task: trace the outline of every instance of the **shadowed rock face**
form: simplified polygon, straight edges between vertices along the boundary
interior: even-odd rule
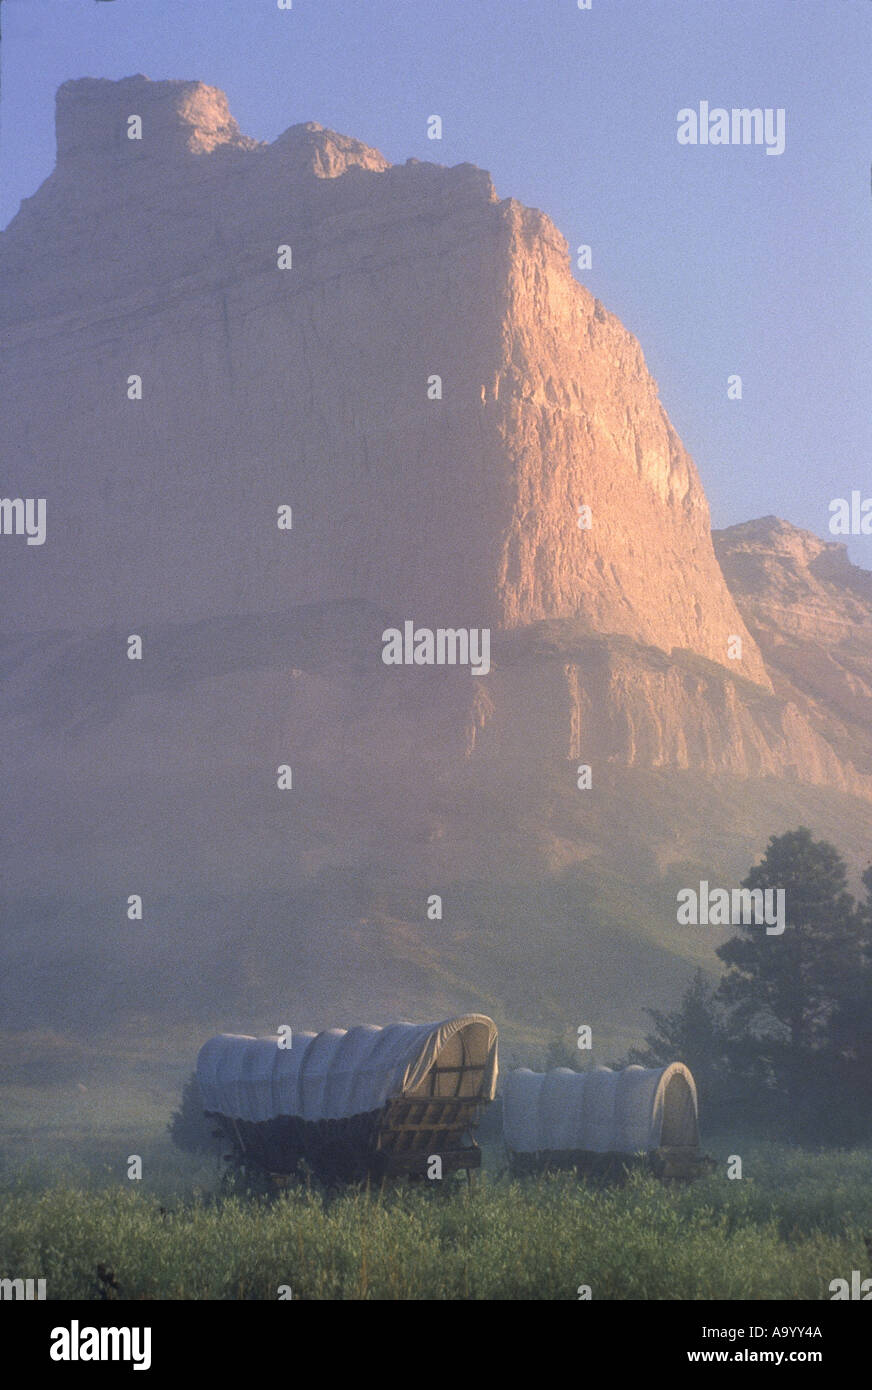
[[[850,563],[845,545],[824,540],[771,516],[714,533],[716,552],[737,604],[763,653],[778,696],[795,708],[799,716],[828,742],[838,759],[868,776],[872,773],[872,574]]]
[[[57,166],[60,173],[92,169],[97,177],[111,165],[127,168],[130,155],[127,134],[129,116],[140,116],[145,134],[137,157],[164,161],[190,154],[208,154],[220,148],[254,150],[259,143],[241,134],[223,92],[198,81],[170,81],[155,83],[140,74],[117,82],[105,79],[84,79],[68,81],[59,88],[56,99]]]

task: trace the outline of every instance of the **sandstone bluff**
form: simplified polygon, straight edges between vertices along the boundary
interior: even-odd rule
[[[674,864],[691,880],[743,872],[766,835],[804,818],[859,858],[872,826],[872,576],[849,565],[845,551],[771,517],[713,535],[701,479],[669,420],[636,339],[572,275],[565,239],[544,213],[499,195],[478,167],[389,162],[375,150],[314,123],[296,124],[268,145],[241,134],[222,93],[199,82],[153,82],[140,77],[66,82],[57,93],[57,166],[0,237],[7,492],[48,501],[46,543],[30,551],[2,544],[3,770],[17,792],[3,878],[25,921],[75,902],[83,920],[110,923],[114,898],[145,882],[170,922],[183,913],[191,939],[222,937],[228,958],[292,946],[296,988],[318,998],[327,973],[354,1012],[362,950],[379,976],[378,997],[411,1013],[480,1003],[485,979],[508,1016],[559,1008],[575,959],[599,996],[638,1014],[639,989],[623,979],[627,955],[665,992],[688,947],[665,930]],[[489,672],[398,670],[381,664],[381,633],[413,614],[422,627],[492,630]],[[437,949],[417,920],[422,894],[456,889]],[[293,763],[293,813],[276,805],[274,767]],[[132,632],[144,636],[143,663],[120,659]],[[531,955],[529,921],[540,923],[543,959]],[[575,786],[580,762],[594,770],[590,791]],[[292,247],[292,270],[277,270],[277,247]],[[126,138],[130,114],[141,117],[142,140]],[[280,506],[292,508],[293,529],[276,529]],[[142,400],[127,398],[129,375],[141,377]]]

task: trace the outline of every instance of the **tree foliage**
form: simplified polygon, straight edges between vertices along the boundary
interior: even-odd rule
[[[631,1050],[628,1061],[648,1067],[659,1067],[675,1061],[682,1062],[690,1068],[695,1080],[701,1105],[711,1103],[724,1080],[725,1035],[722,1011],[716,999],[716,993],[702,969],[697,969],[677,1009],[671,1013],[647,1009],[654,1030],[646,1036],[644,1048]]]
[[[863,875],[867,899],[858,905],[847,890],[847,868],[835,848],[802,827],[771,839],[761,862],[752,868],[741,887],[784,892],[785,930],[769,934],[764,923],[744,923],[716,952],[726,969],[716,988],[698,970],[675,1012],[648,1011],[655,1027],[644,1048],[633,1051],[628,1059],[650,1066],[685,1061],[697,1082],[703,1116],[716,1123],[739,1118],[800,1137],[844,1141],[872,1133],[872,865]]]
[[[757,1039],[787,1045],[796,1058],[826,1044],[828,1024],[862,964],[861,929],[854,902],[846,889],[847,869],[836,849],[825,841],[815,842],[805,827],[770,840],[763,859],[742,882],[744,888],[784,892],[786,924],[783,934],[769,934],[763,926],[753,923],[740,925],[740,934],[722,945],[716,954],[729,967],[718,996],[730,1012],[733,1029],[740,1025]]]
[[[194,1072],[185,1084],[179,1109],[174,1112],[168,1125],[168,1130],[173,1143],[186,1152],[216,1154],[223,1146],[221,1138],[217,1137],[215,1122],[209,1119],[204,1112],[202,1095]]]

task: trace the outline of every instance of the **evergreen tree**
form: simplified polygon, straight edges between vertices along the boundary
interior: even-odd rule
[[[716,998],[716,992],[701,969],[697,969],[677,1009],[670,1013],[647,1009],[655,1030],[645,1037],[645,1048],[630,1050],[628,1061],[648,1067],[659,1067],[678,1061],[688,1066],[696,1083],[701,1112],[710,1111],[712,1106],[719,1108],[726,1098],[723,1092],[726,1079],[725,1056],[726,1041],[722,1013]]]
[[[862,875],[867,896],[858,913],[861,940],[862,964],[845,996],[833,1016],[830,1027],[832,1045],[838,1059],[840,1088],[856,1124],[857,1132],[867,1137],[872,1130],[872,865]]]
[[[831,1024],[844,1003],[851,997],[863,968],[863,923],[847,890],[847,870],[832,844],[814,841],[809,830],[803,827],[770,840],[763,859],[742,882],[744,888],[784,890],[786,927],[782,934],[768,934],[764,924],[744,924],[738,934],[719,948],[717,954],[729,968],[716,995],[725,1008],[734,1064],[767,1069],[770,1083],[784,1092],[795,1117],[813,1092],[825,1084],[833,1056]]]
[[[194,1072],[184,1086],[180,1108],[174,1112],[168,1125],[168,1130],[173,1143],[186,1152],[219,1153],[225,1144],[216,1130],[216,1123],[208,1118],[203,1109],[203,1098]]]
[[[589,1051],[582,1053],[573,1042],[570,1042],[565,1034],[556,1034],[547,1046],[544,1058],[544,1069],[567,1068],[578,1071],[591,1064]]]

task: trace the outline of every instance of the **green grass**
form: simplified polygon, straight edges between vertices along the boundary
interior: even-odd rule
[[[666,1187],[644,1173],[634,1173],[624,1185],[596,1186],[565,1173],[513,1181],[500,1171],[498,1152],[487,1153],[487,1167],[471,1193],[456,1179],[441,1187],[392,1185],[379,1190],[349,1189],[328,1200],[319,1189],[299,1186],[273,1198],[219,1192],[214,1164],[200,1164],[166,1147],[147,1161],[144,1182],[121,1180],[114,1169],[58,1177],[34,1168],[6,1178],[0,1195],[0,1275],[46,1278],[49,1299],[86,1299],[98,1296],[97,1265],[111,1267],[122,1299],[276,1299],[280,1285],[291,1285],[295,1299],[576,1299],[579,1284],[590,1285],[594,1299],[828,1299],[830,1280],[870,1270],[862,1236],[872,1234],[871,1154],[862,1152],[812,1154],[775,1145],[744,1150],[744,1178],[729,1182],[724,1162],[712,1176],[685,1187]]]

